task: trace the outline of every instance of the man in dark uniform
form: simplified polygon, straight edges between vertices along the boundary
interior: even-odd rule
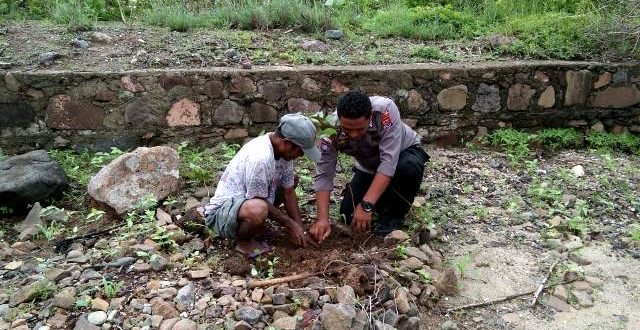
[[[384,235],[401,227],[419,189],[423,176],[425,163],[430,159],[421,146],[418,134],[402,122],[398,108],[392,99],[379,96],[368,97],[365,93],[358,91],[350,91],[339,100],[337,108],[338,121],[337,134],[320,140],[321,159],[318,163],[314,186],[316,193],[317,221],[310,229],[310,234],[320,244],[331,232],[329,218],[329,201],[336,170],[338,151],[355,157],[354,175],[343,192],[343,198],[340,208],[340,213],[356,233],[371,230],[377,235]],[[371,225],[374,212],[377,216],[375,223]]]

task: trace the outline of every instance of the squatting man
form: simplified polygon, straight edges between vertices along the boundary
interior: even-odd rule
[[[379,96],[370,97],[359,91],[350,91],[338,101],[336,135],[320,139],[317,149],[315,144],[316,130],[310,119],[300,114],[291,114],[283,116],[276,131],[256,138],[243,146],[229,164],[223,174],[214,195],[205,209],[206,225],[222,237],[237,239],[237,250],[250,257],[269,251],[270,247],[256,239],[264,231],[266,218],[270,218],[287,228],[290,239],[295,245],[305,247],[309,244],[316,246],[330,236],[329,204],[339,151],[355,158],[354,174],[342,193],[343,197],[339,212],[357,234],[370,230],[377,235],[384,235],[401,227],[420,186],[428,156],[421,146],[418,134],[402,122],[398,108],[391,99]],[[316,164],[316,175],[314,184],[317,212],[317,220],[310,228],[308,236],[304,230],[295,192],[294,160],[304,154]],[[277,208],[276,192],[281,188],[286,215]],[[377,216],[373,222],[374,212]]]

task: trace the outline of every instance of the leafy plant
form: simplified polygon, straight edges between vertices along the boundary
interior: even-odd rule
[[[452,262],[453,264],[459,272],[461,277],[464,278],[466,272],[468,267],[471,263],[472,262],[472,258],[470,254],[467,254],[462,257],[453,260]]]
[[[155,232],[150,238],[157,243],[163,248],[170,250],[175,250],[179,245],[172,239],[175,233],[171,231],[167,231],[164,227],[156,227]]]
[[[505,129],[499,129],[491,133],[488,137],[490,143],[494,146],[503,148],[512,163],[517,163],[531,156],[532,152],[529,148],[529,143],[532,139],[532,135],[510,128]]]
[[[329,137],[337,135],[337,122],[338,120],[337,113],[333,112],[329,113],[325,113],[320,111],[315,114],[309,116],[309,117],[317,128],[319,137]]]
[[[473,209],[474,214],[479,218],[477,219],[484,220],[489,216],[489,209],[486,207],[482,206],[478,206]]]
[[[75,303],[76,308],[85,308],[89,307],[91,303],[91,299],[83,298],[78,298],[75,302]]]
[[[583,134],[575,129],[570,129],[553,128],[549,129],[544,129],[538,134],[536,139],[540,141],[545,148],[553,151],[570,148],[575,148],[581,146],[584,138]]]
[[[401,259],[405,259],[408,257],[407,254],[407,250],[408,246],[406,242],[396,246],[395,251],[396,256]]]
[[[101,167],[109,163],[115,159],[125,153],[121,150],[120,149],[115,147],[111,147],[110,152],[96,152],[91,159],[91,164],[97,167]]]
[[[456,60],[456,57],[452,55],[443,52],[437,48],[429,46],[416,46],[411,51],[411,57],[430,60],[436,60],[444,62],[452,62]]]
[[[86,217],[87,222],[92,222],[101,220],[105,214],[105,211],[100,210],[93,208],[92,207],[91,211]]]
[[[277,265],[279,261],[279,257],[275,256],[274,257],[268,260],[267,263],[268,267],[267,272],[267,278],[269,279],[273,278],[275,274],[275,270]]]
[[[536,200],[536,201],[550,203],[548,204],[553,204],[558,202],[563,193],[561,189],[553,187],[547,182],[534,181],[528,190],[528,194]]]
[[[106,298],[112,298],[117,297],[118,294],[121,288],[124,284],[124,283],[125,282],[121,281],[116,282],[108,280],[105,278],[102,279],[102,291]]]
[[[414,233],[421,228],[426,229],[431,229],[435,227],[435,216],[432,203],[427,203],[419,207],[412,206],[409,214],[410,216],[408,219],[409,232]]]
[[[62,225],[58,225],[55,221],[51,221],[51,222],[48,226],[44,226],[39,224],[37,225],[40,230],[41,233],[47,241],[51,241],[64,231],[64,226]]]
[[[632,241],[636,242],[640,242],[640,225],[639,225],[635,224],[637,225],[632,226],[629,233]]]
[[[419,269],[415,271],[419,276],[421,281],[426,284],[431,284],[433,279],[431,273],[430,273],[424,269]]]
[[[11,208],[6,206],[0,206],[0,215],[6,215],[11,214],[15,211]]]

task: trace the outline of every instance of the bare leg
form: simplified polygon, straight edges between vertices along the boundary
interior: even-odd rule
[[[237,219],[239,223],[237,235],[237,250],[248,256],[255,256],[269,251],[268,246],[266,247],[254,238],[263,231],[268,214],[268,205],[264,200],[258,199],[251,199],[244,202],[240,208]]]

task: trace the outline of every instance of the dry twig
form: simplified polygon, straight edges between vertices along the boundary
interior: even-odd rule
[[[447,312],[451,312],[461,310],[490,305],[510,300],[519,297],[535,293],[538,289],[532,290],[515,294],[509,295],[505,297],[493,300],[478,303],[474,303],[465,305],[458,307],[447,309]],[[567,281],[555,284],[551,284],[543,287],[543,291],[549,288],[554,287],[558,285],[562,285],[572,283],[578,279],[573,279],[575,280]]]
[[[553,272],[554,268],[556,267],[560,260],[556,260],[551,266],[545,277],[538,287],[534,294],[534,296],[530,306],[533,307],[536,303],[540,294],[544,288],[545,283],[549,280],[548,279]]]

